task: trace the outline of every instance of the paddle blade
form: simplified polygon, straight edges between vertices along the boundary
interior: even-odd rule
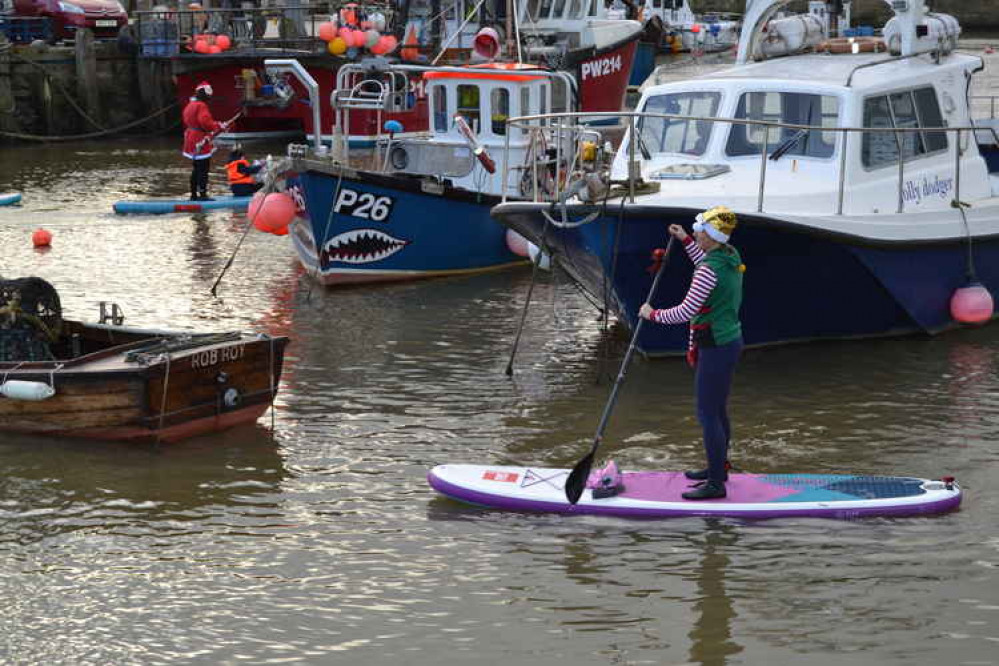
[[[565,488],[566,497],[570,504],[575,505],[578,501],[582,494],[589,476],[594,458],[595,451],[591,450],[589,454],[579,461],[571,471],[566,481]]]

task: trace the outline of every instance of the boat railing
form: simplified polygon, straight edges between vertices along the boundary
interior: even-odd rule
[[[999,147],[999,128],[988,125],[948,127],[829,127],[760,120],[643,112],[567,112],[513,117],[507,120],[509,128],[517,128],[528,134],[539,147],[527,155],[541,155],[543,159],[521,165],[511,164],[509,148],[503,152],[503,193],[507,192],[507,178],[511,170],[534,169],[536,184],[543,169],[552,167],[551,151],[541,150],[543,146],[555,146],[558,152],[566,145],[580,146],[582,133],[594,131],[585,120],[616,118],[624,122],[625,132],[618,150],[627,150],[627,178],[613,183],[626,186],[625,195],[632,204],[642,184],[641,158],[647,161],[651,158],[639,154],[648,147],[635,145],[635,131],[645,119],[667,121],[690,122],[745,126],[761,132],[757,204],[756,212],[764,213],[768,162],[779,159],[788,148],[793,148],[789,140],[799,140],[811,132],[836,133],[840,136],[833,154],[838,156],[838,186],[835,215],[843,215],[846,184],[848,147],[857,134],[894,135],[896,148],[898,213],[904,212],[905,166],[911,161],[904,148],[903,135],[911,133],[937,134],[944,133],[956,139],[948,142],[948,151],[953,151],[954,201],[960,203],[961,171],[961,158],[970,148],[968,137],[973,141],[985,136]],[[571,194],[571,183],[579,184],[578,155],[581,151],[577,147],[572,157],[561,151],[554,159],[555,170],[549,180],[551,187],[535,187],[529,198],[537,202],[550,201],[563,203]],[[791,135],[772,150],[771,134],[775,131]],[[512,130],[506,132],[508,148]]]
[[[977,111],[976,117],[981,118],[986,118],[993,120],[997,118],[997,111],[999,111],[999,96],[995,95],[972,95],[968,97],[970,98],[973,111]],[[982,111],[987,109],[987,117]]]
[[[169,10],[162,9],[134,12],[136,35],[140,56],[153,58],[184,56],[209,58],[237,51],[244,53],[267,49],[269,55],[274,55],[275,48],[287,52],[315,54],[327,53],[327,43],[319,38],[319,26],[331,20],[331,13],[336,11],[330,4],[304,5],[263,8],[225,8]],[[197,36],[206,35],[204,51],[199,51]],[[219,36],[225,36],[227,42],[220,44]],[[390,14],[387,4],[383,11]]]

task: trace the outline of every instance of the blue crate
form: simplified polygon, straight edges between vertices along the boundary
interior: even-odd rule
[[[52,33],[50,19],[41,17],[0,16],[0,30],[9,41],[16,43],[29,43],[35,40],[50,40]]]
[[[144,40],[141,45],[141,54],[144,56],[169,56],[177,54],[179,50],[179,45],[175,40],[165,39],[151,39],[149,40]]]

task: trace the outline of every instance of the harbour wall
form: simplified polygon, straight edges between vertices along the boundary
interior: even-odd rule
[[[936,0],[931,3],[934,11],[950,14],[956,17],[966,31],[973,27],[975,32],[999,30],[999,10],[997,10],[997,0]],[[891,15],[890,10],[884,0],[854,0],[852,10],[854,23],[880,25]],[[745,0],[691,0],[691,7],[696,12],[718,11],[744,13],[746,4]],[[796,11],[804,11],[807,3],[803,1],[790,4],[789,9]]]
[[[180,110],[171,107],[175,98],[168,63],[148,62],[120,50],[117,42],[96,42],[90,30],[79,30],[74,41],[66,46],[51,46],[41,41],[30,44],[11,44],[0,34],[0,142],[97,138],[127,132],[135,133],[164,130],[176,125]]]

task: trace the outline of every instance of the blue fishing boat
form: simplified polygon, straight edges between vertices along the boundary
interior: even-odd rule
[[[0,194],[0,206],[5,206],[17,204],[21,202],[22,196],[20,193],[8,193],[4,194]]]
[[[494,218],[537,244],[630,328],[649,292],[652,277],[646,270],[652,249],[665,246],[668,224],[691,226],[697,213],[720,203],[734,210],[740,222],[733,240],[745,260],[743,330],[747,345],[756,346],[809,340],[936,332],[968,322],[980,323],[992,317],[992,294],[999,292],[999,167],[988,165],[974,139],[996,145],[997,134],[975,121],[966,89],[982,58],[955,51],[960,26],[951,16],[927,12],[920,0],[893,4],[895,14],[880,37],[850,38],[812,32],[780,45],[767,39],[769,21],[783,0],[751,0],[735,66],[711,75],[647,88],[634,114],[622,114],[630,127],[611,165],[573,176],[566,192],[528,202],[506,202],[493,209]],[[652,304],[662,308],[680,303],[690,283],[692,264],[680,253],[672,258]],[[684,327],[643,326],[637,347],[649,355],[679,353],[687,347]],[[579,119],[579,113],[560,116],[563,134]],[[530,124],[513,118],[512,127]]]
[[[222,209],[245,210],[249,205],[251,197],[238,197],[226,196],[204,201],[198,201],[186,199],[157,199],[130,201],[118,201],[113,206],[114,212],[121,215],[132,214],[158,214],[202,212]]]
[[[511,113],[537,113],[552,109],[555,95],[572,100],[574,83],[569,75],[517,64],[492,64],[462,68],[381,64],[376,67],[419,73],[431,104],[431,130],[425,137],[394,139],[403,128],[390,123],[371,164],[362,169],[352,166],[345,142],[350,130],[345,116],[356,106],[389,103],[372,97],[351,97],[348,90],[334,93],[336,112],[342,116],[334,126],[334,149],[331,156],[316,139],[313,147],[294,146],[284,187],[298,202],[298,215],[290,234],[303,266],[324,285],[393,281],[495,270],[523,263],[529,250],[524,239],[493,222],[488,211],[501,200],[503,178],[491,157],[507,145],[512,154],[519,154],[530,145],[527,135],[508,136],[505,121]],[[507,193],[520,197],[522,184],[518,181]],[[372,78],[388,75],[388,69],[371,70]],[[347,68],[369,65],[343,65]]]

